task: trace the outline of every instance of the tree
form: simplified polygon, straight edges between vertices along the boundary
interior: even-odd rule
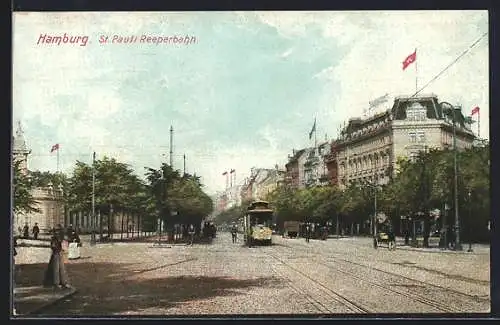
[[[432,150],[422,154],[413,162],[403,159],[398,160],[396,175],[383,190],[381,194],[380,205],[393,215],[413,215],[419,212],[423,213],[424,229],[424,245],[427,245],[432,219],[429,212],[434,209],[442,210],[445,203],[452,207],[450,215],[454,216],[454,152],[450,150]],[[485,241],[486,228],[490,215],[490,203],[489,146],[475,147],[458,153],[458,184],[459,214],[462,225],[461,229],[470,229],[463,234],[475,235]],[[449,219],[446,224],[452,224],[454,220]]]
[[[280,186],[268,195],[267,199],[275,211],[275,219],[277,224],[281,226],[283,225],[284,221],[303,221],[303,216],[299,210],[300,209],[299,205],[301,204],[299,196],[298,191],[286,186]]]
[[[147,187],[150,194],[154,199],[156,208],[156,214],[170,225],[177,223],[192,223],[200,221],[213,211],[213,203],[211,199],[207,194],[203,192],[200,178],[189,174],[185,174],[181,177],[179,171],[174,170],[168,165],[164,163],[158,170],[151,168],[146,168],[146,177],[148,181]],[[176,212],[177,216],[172,216],[172,212]]]
[[[31,192],[32,188],[33,188],[29,179],[26,175],[22,173],[20,166],[20,161],[15,161],[13,167],[13,207],[14,213],[21,213],[40,212],[40,210],[37,206],[37,201],[35,201]]]
[[[92,168],[88,165],[83,162],[77,161],[73,170],[72,176],[71,176],[69,181],[68,198],[68,204],[70,209],[75,210],[91,211],[92,195]]]

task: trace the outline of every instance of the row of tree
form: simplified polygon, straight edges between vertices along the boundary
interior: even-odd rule
[[[285,186],[279,187],[266,198],[275,208],[275,222],[279,225],[288,220],[305,221],[336,224],[338,218],[343,226],[358,224],[369,232],[369,225],[376,208],[378,214],[383,212],[397,229],[402,234],[401,221],[402,216],[423,222],[424,245],[426,245],[435,216],[431,211],[440,210],[440,219],[434,226],[439,230],[443,224],[454,225],[454,150],[431,150],[422,153],[413,161],[402,159],[397,160],[395,173],[391,173],[390,181],[384,186],[360,182],[351,182],[349,186],[342,190],[335,186],[318,186],[300,189],[295,189]],[[458,153],[458,203],[462,237],[466,240],[484,241],[488,239],[488,223],[490,219],[490,190],[489,145],[479,146]],[[217,216],[218,221],[230,222],[242,216],[244,207],[235,207]]]
[[[177,223],[187,223],[200,220],[210,214],[214,208],[211,198],[204,192],[198,176],[187,174],[183,174],[166,164],[162,164],[159,169],[145,168],[145,180],[138,177],[130,166],[114,159],[105,157],[101,160],[96,160],[94,164],[95,174],[95,207],[108,207],[112,205],[114,209],[142,215],[145,223],[152,225],[156,224],[157,218],[162,218],[167,225]],[[46,187],[51,183],[55,187],[62,186],[64,200],[69,211],[83,211],[88,212],[92,211],[93,166],[83,162],[77,161],[70,176],[60,173],[34,171],[27,174],[22,173],[18,161],[14,165],[14,213],[37,211],[37,206],[31,193],[32,189],[36,187]]]

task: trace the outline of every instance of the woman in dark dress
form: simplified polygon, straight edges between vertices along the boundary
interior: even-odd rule
[[[44,286],[48,287],[53,286],[61,288],[67,288],[69,287],[67,274],[64,263],[62,246],[62,242],[63,238],[60,233],[55,232],[51,239],[51,248],[52,252],[48,266],[45,275],[44,282]]]

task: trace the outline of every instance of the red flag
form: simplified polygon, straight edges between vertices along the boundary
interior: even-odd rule
[[[57,143],[58,144],[53,145],[50,152],[51,153],[59,149],[59,144]]]
[[[228,172],[226,170],[222,175],[224,176],[225,174],[226,176]]]
[[[477,113],[479,113],[480,109],[477,105],[474,109],[473,107],[473,111],[472,109],[471,115],[473,115]]]
[[[416,58],[416,50],[411,54],[403,61],[403,65],[402,69],[405,70],[411,63],[415,62]]]

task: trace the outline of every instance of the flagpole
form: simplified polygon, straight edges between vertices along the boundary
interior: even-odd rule
[[[480,110],[478,110],[478,140],[480,140]]]
[[[415,48],[415,92],[419,91],[418,90],[418,69],[417,67],[418,63],[418,59],[417,61],[416,56],[417,48]]]

